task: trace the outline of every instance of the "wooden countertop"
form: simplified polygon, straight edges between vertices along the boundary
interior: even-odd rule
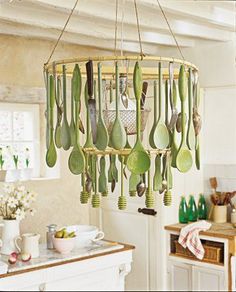
[[[202,235],[214,237],[223,238],[231,240],[234,240],[236,237],[236,230],[231,223],[217,224],[219,223],[209,222],[213,224],[212,225],[210,229],[206,231],[202,232],[200,232],[200,235]],[[176,224],[165,226],[165,230],[171,231],[180,232],[181,228],[182,228],[188,224],[182,224],[178,223]]]
[[[32,261],[31,266],[29,264],[29,267],[25,267],[22,269],[10,271],[8,273],[0,275],[0,279],[25,273],[44,269],[53,267],[72,263],[86,260],[103,256],[110,255],[115,253],[119,253],[127,251],[130,251],[135,249],[135,247],[131,245],[121,243],[117,243],[110,241],[106,241],[109,246],[109,243],[114,246],[117,245],[117,247],[120,246],[120,248],[118,249],[109,250],[109,248],[107,251],[105,250],[98,253],[93,254],[89,254],[89,255],[85,253],[85,255],[78,254],[78,258],[77,255],[70,259],[70,255],[68,255],[68,259],[63,256],[62,257],[61,260],[60,260],[53,262],[44,262],[46,263],[39,266],[35,266],[34,268],[33,260],[30,261]],[[55,251],[50,252],[55,254]],[[6,263],[8,258],[9,257],[6,257]],[[61,255],[58,254],[59,258]],[[3,261],[3,255],[2,257],[1,261],[2,259]]]

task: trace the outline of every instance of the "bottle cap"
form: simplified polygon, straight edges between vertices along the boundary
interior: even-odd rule
[[[52,232],[56,230],[57,225],[55,224],[51,224],[47,226],[47,227],[50,233],[51,232]]]

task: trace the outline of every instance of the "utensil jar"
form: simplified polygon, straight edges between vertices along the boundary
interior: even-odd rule
[[[226,223],[227,221],[227,206],[225,205],[214,205],[213,212],[213,221],[216,223]]]

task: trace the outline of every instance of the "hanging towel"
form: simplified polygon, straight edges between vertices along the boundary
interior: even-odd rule
[[[180,235],[178,240],[179,244],[183,246],[184,248],[188,248],[196,257],[198,259],[202,260],[204,256],[205,251],[202,245],[201,241],[199,237],[199,232],[208,230],[211,226],[212,224],[206,221],[201,221],[190,224],[189,224],[181,229]]]

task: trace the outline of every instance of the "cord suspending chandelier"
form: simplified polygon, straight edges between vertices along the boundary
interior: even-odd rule
[[[56,165],[58,148],[70,152],[68,166],[71,172],[76,175],[81,175],[82,190],[80,200],[83,205],[91,201],[93,208],[99,208],[101,197],[107,197],[110,191],[114,192],[117,182],[121,183],[120,194],[118,200],[118,208],[123,211],[127,205],[127,195],[124,191],[124,180],[128,181],[129,197],[145,195],[147,208],[153,208],[155,204],[155,191],[163,195],[163,201],[166,206],[171,205],[172,173],[172,167],[184,173],[190,170],[195,163],[196,168],[200,170],[200,149],[199,134],[201,127],[201,118],[199,114],[200,93],[198,78],[198,70],[195,65],[185,61],[184,57],[163,10],[158,0],[157,2],[181,55],[181,59],[144,55],[142,46],[137,4],[134,0],[134,4],[140,48],[140,55],[124,55],[121,49],[121,55],[117,55],[118,0],[116,0],[115,43],[114,56],[76,57],[72,59],[58,60],[50,63],[51,58],[62,36],[77,4],[77,0],[47,62],[44,67],[44,71],[47,95],[46,122],[46,143],[47,147],[46,162],[49,167]],[[147,106],[147,89],[153,97],[153,112]],[[152,114],[153,120],[152,126],[147,127],[147,120]],[[67,112],[67,105],[70,100],[70,118]],[[82,133],[86,139],[82,144]]]

